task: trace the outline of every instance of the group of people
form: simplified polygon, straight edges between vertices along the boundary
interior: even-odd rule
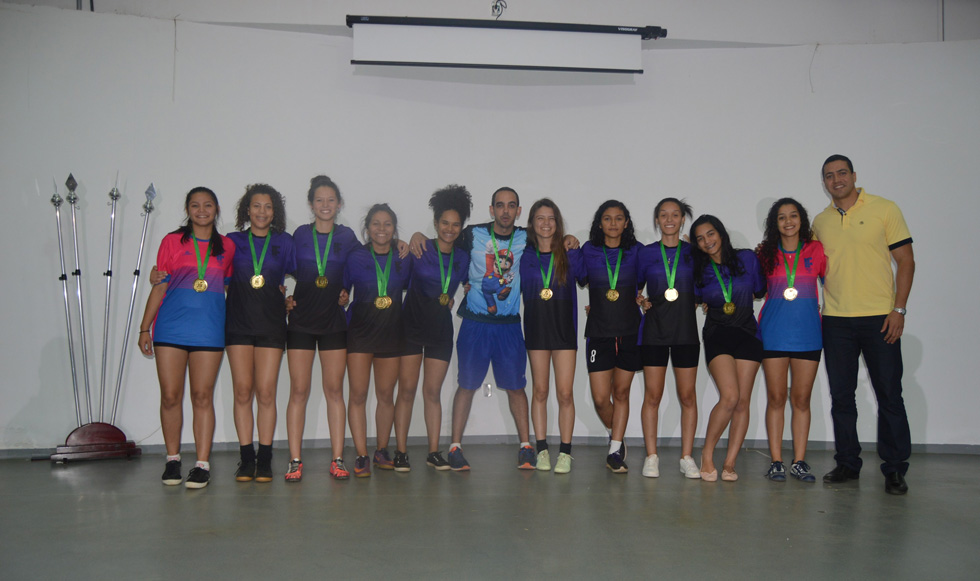
[[[811,222],[803,205],[790,197],[775,201],[766,218],[764,239],[755,250],[735,249],[722,221],[707,213],[696,218],[687,202],[670,196],[656,203],[652,222],[661,239],[646,246],[636,239],[632,216],[624,203],[611,199],[598,206],[585,243],[566,233],[560,207],[547,197],[531,204],[526,227],[517,226],[523,209],[515,189],[502,186],[491,196],[491,222],[466,226],[472,207],[471,195],[463,186],[449,185],[430,196],[436,238],[415,233],[407,244],[398,240],[397,216],[386,203],[370,207],[362,226],[363,245],[352,229],[335,221],[343,203],[339,187],[325,175],[312,178],[307,197],[314,221],[286,234],[283,196],[267,184],[250,185],[238,203],[235,232],[223,237],[214,229],[220,206],[213,191],[195,187],[185,198],[186,224],[162,240],[140,333],[140,350],[155,357],[161,387],[161,420],[167,453],[163,484],[202,488],[210,481],[209,457],[214,427],[213,390],[223,351],[227,349],[234,391],[234,417],[242,452],[236,480],[271,482],[278,374],[285,350],[291,386],[286,419],[290,458],[285,481],[302,479],[301,447],[315,355],[319,353],[331,444],[331,477],[350,478],[342,453],[348,424],[356,451],[353,475],[366,478],[374,468],[410,471],[407,436],[420,380],[428,442],[426,464],[437,470],[470,470],[461,442],[473,400],[492,365],[494,385],[506,393],[519,440],[518,468],[569,473],[575,412],[573,390],[578,342],[577,285],[588,287],[585,354],[593,405],[610,436],[606,467],[614,473],[627,473],[625,436],[633,375],[642,370],[645,390],[640,417],[645,445],[642,475],[659,477],[658,420],[668,366],[672,365],[681,413],[681,473],[689,479],[736,481],[736,461],[748,429],[751,392],[761,364],[767,389],[766,424],[772,461],[766,476],[772,481],[816,481],[805,458],[810,421],[809,402],[822,351],[826,355],[838,465],[823,478],[826,483],[857,479],[861,468],[855,397],[859,356],[864,355],[879,408],[878,450],[888,493],[904,494],[911,442],[901,390],[901,337],[914,270],[911,236],[897,205],[859,189],[850,159],[835,154],[822,165],[823,182],[833,202]],[[703,339],[705,362],[720,396],[708,419],[700,465],[692,457],[698,417],[695,383]],[[451,413],[451,442],[445,459],[440,449],[441,391],[454,350],[453,308],[462,285],[456,343],[458,378]],[[197,463],[182,479],[180,441],[185,372],[189,375]],[[553,373],[558,405],[559,452],[553,465],[547,439],[547,405]],[[376,399],[376,449],[368,456],[366,404],[373,369]],[[786,399],[792,406],[793,462],[783,465],[782,445]],[[716,463],[714,450],[726,428],[730,432],[725,460]],[[293,294],[285,297],[285,276],[296,279]],[[525,387],[528,360],[532,383],[530,405]],[[700,339],[697,328],[697,308],[706,314]],[[346,371],[350,396],[344,401],[343,378]],[[820,311],[818,286],[823,281],[824,307]],[[766,299],[756,318],[754,300]],[[394,428],[394,455],[388,450]]]

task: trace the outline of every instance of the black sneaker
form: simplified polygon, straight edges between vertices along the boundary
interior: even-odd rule
[[[189,471],[188,476],[185,482],[185,487],[193,489],[205,488],[209,483],[210,475],[209,471],[196,466]]]
[[[450,464],[441,456],[441,451],[437,451],[428,454],[426,462],[428,466],[435,468],[438,471],[443,471],[450,470]]]
[[[617,451],[607,456],[606,463],[608,469],[615,473],[628,473],[628,468],[622,458],[621,454]]]
[[[256,473],[256,463],[255,459],[247,460],[242,459],[239,463],[235,476],[236,481],[241,482],[247,482],[252,481]]]
[[[162,476],[162,484],[170,486],[179,485],[182,480],[180,469],[181,469],[181,462],[178,460],[171,460],[166,463],[165,470]]]
[[[396,450],[394,457],[393,462],[394,471],[399,472],[409,472],[411,469],[407,452],[401,452]]]
[[[255,481],[263,483],[271,482],[273,478],[272,460],[271,457],[267,459],[257,460],[255,474]]]

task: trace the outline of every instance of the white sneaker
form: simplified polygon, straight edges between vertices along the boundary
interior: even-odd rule
[[[687,455],[680,459],[680,471],[686,478],[693,479],[700,479],[701,475],[700,471],[696,463],[691,456]]]
[[[657,454],[652,454],[654,455],[647,456],[644,462],[642,473],[643,476],[653,478],[659,477],[659,459]]]

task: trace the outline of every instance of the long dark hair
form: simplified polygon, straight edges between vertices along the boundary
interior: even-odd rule
[[[656,205],[653,212],[653,225],[655,229],[659,231],[658,216],[664,204],[668,203],[672,203],[676,204],[682,213],[682,217],[685,215],[693,220],[693,208],[685,201],[672,197],[668,197],[659,201]]]
[[[398,240],[398,225],[397,216],[387,203],[380,203],[374,205],[369,209],[363,222],[362,233],[366,243],[370,243],[369,230],[369,225],[374,215],[379,212],[386,212],[391,216],[394,228],[394,234],[392,240],[393,243]]]
[[[784,205],[791,205],[795,206],[800,216],[800,223],[799,238],[804,245],[812,240],[812,233],[807,211],[799,202],[792,198],[787,197],[777,200],[770,208],[765,223],[765,231],[758,257],[764,274],[769,275],[774,271],[778,261],[777,257],[779,252],[781,237],[778,226],[778,217],[779,209]]]
[[[206,193],[211,197],[216,206],[215,223],[212,224],[212,232],[209,244],[212,256],[221,256],[224,252],[222,238],[217,229],[216,223],[220,216],[220,206],[216,194],[210,189],[202,186],[198,186],[190,190],[185,197],[185,214],[188,214],[190,198],[196,193]],[[181,233],[180,243],[187,243],[193,236],[193,228],[188,215],[186,221],[176,230],[172,233]]]
[[[633,222],[629,211],[623,203],[617,200],[606,200],[595,212],[590,230],[589,240],[593,246],[600,248],[605,245],[605,237],[601,227],[601,221],[603,213],[610,208],[618,208],[622,210],[627,221],[627,224],[621,238],[620,247],[624,250],[628,250],[637,243]]]
[[[565,286],[568,270],[568,258],[564,243],[565,234],[563,217],[557,205],[550,198],[541,198],[530,207],[527,230],[527,243],[537,250],[538,246],[537,236],[534,231],[534,218],[538,210],[543,207],[553,209],[556,225],[551,247],[555,275],[559,286]]]
[[[240,231],[245,231],[245,225],[250,222],[248,210],[253,197],[260,194],[268,195],[272,202],[274,214],[270,226],[270,230],[275,233],[280,233],[284,231],[286,226],[284,199],[282,195],[270,185],[260,183],[247,186],[244,195],[238,202],[236,210],[236,229]]]
[[[465,226],[467,220],[469,219],[472,207],[472,196],[465,186],[455,184],[451,184],[434,192],[430,197],[428,205],[433,211],[436,224],[447,210],[455,210],[460,217],[461,225]],[[454,246],[462,248],[461,244],[463,236],[462,231],[454,242]]]
[[[720,235],[722,243],[721,264],[727,267],[730,275],[734,277],[744,273],[744,268],[733,247],[728,233],[722,222],[715,216],[705,214],[698,217],[693,223],[690,229],[691,247],[692,256],[694,263],[694,275],[696,287],[704,287],[703,273],[711,260],[710,256],[701,250],[696,240],[695,232],[698,227],[705,224],[711,225]]]

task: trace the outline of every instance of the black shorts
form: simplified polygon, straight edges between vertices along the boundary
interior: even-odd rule
[[[453,343],[430,345],[423,346],[422,344],[406,339],[404,351],[402,353],[403,356],[417,355],[422,354],[425,358],[429,358],[450,362],[453,354]]]
[[[165,347],[179,349],[189,353],[194,352],[223,352],[225,348],[221,347],[197,346],[190,346],[170,343],[162,342],[153,342],[154,348],[159,347]]]
[[[688,345],[673,345],[669,346],[659,345],[644,345],[640,346],[642,362],[644,367],[667,367],[669,359],[671,360],[674,368],[693,368],[698,367],[700,358],[700,344],[692,344]]]
[[[710,336],[704,338],[705,361],[708,363],[719,355],[728,355],[736,359],[748,360],[757,362],[761,362],[763,355],[762,341],[740,329],[732,327],[718,327],[714,328]]]
[[[286,338],[285,334],[267,335],[255,335],[231,333],[225,333],[225,342],[226,346],[231,346],[240,345],[267,348],[284,349],[286,345]]]
[[[586,339],[586,355],[587,369],[588,373],[606,371],[616,368],[632,372],[640,371],[643,366],[639,347],[637,343],[637,335],[622,337],[599,337]]]
[[[763,350],[763,359],[778,358],[786,358],[797,359],[820,362],[822,350],[804,351],[800,352],[786,351],[781,351]]]
[[[288,349],[329,351],[332,350],[341,350],[347,348],[346,331],[341,331],[321,334],[317,335],[299,331],[293,331],[289,330],[287,334],[286,344]]]

